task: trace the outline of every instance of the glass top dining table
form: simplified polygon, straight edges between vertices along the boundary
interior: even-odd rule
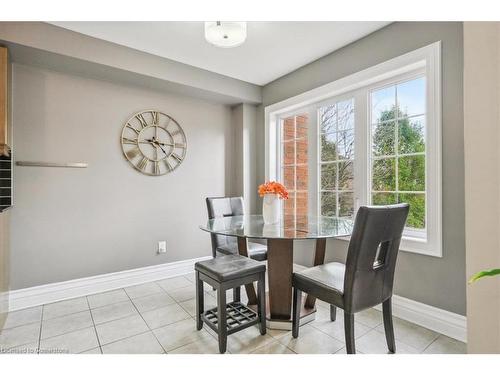
[[[326,247],[326,239],[331,238],[345,237],[352,234],[354,224],[354,220],[321,216],[283,216],[277,224],[264,224],[262,215],[241,215],[215,218],[207,221],[206,225],[201,225],[200,229],[210,232],[212,236],[219,235],[236,237],[238,253],[243,256],[248,256],[248,240],[267,240],[267,266],[269,289],[266,308],[267,312],[267,324],[269,328],[291,330],[292,281],[293,273],[293,249],[295,240],[314,240],[311,247],[312,263],[315,267],[324,263]],[[315,297],[307,296],[301,310],[301,324],[315,319]],[[249,306],[255,309],[257,300],[254,285],[245,285]]]
[[[206,225],[199,226],[202,230],[216,234],[237,237],[241,237],[259,239],[315,239],[341,237],[349,236],[352,233],[353,223],[352,219],[346,219],[323,216],[283,216],[277,224],[265,224],[262,215],[243,215],[241,216],[234,216],[220,217],[208,220]]]

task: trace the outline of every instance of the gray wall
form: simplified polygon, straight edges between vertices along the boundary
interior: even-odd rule
[[[223,195],[230,190],[232,139],[230,107],[200,100],[73,76],[16,64],[13,75],[14,154],[16,160],[53,161],[84,161],[89,163],[88,169],[69,169],[16,167],[14,172],[15,206],[11,211],[12,223],[11,290],[88,276],[209,255],[210,251],[209,237],[197,227],[207,219],[203,197],[211,195]],[[136,110],[158,108],[173,116],[183,126],[188,142],[187,158],[173,173],[160,177],[145,176],[134,170],[122,156],[119,138],[123,124]],[[167,240],[167,254],[156,255],[158,240]]]
[[[464,193],[463,101],[463,36],[462,23],[442,22],[411,22],[392,24],[360,40],[291,73],[263,87],[263,106],[269,105],[374,65],[439,40],[442,40],[442,149],[443,163],[442,167],[443,189],[443,258],[437,258],[404,252],[400,252],[395,283],[395,293],[399,295],[453,312],[465,315],[466,307],[465,284]],[[264,119],[262,107],[260,109],[259,143],[258,180],[264,180]],[[347,246],[345,241],[330,241],[328,245],[328,259],[344,259]],[[311,244],[302,243],[297,245],[295,255],[297,263],[310,264],[312,260],[312,254],[308,248]]]
[[[3,327],[9,307],[9,285],[10,263],[9,259],[10,255],[10,210],[0,212],[0,331]]]
[[[244,115],[244,103],[231,107],[231,119],[233,135],[233,141],[232,150],[234,159],[232,163],[232,177],[231,190],[227,193],[232,196],[244,196],[244,165],[243,161],[244,147],[244,139],[243,141],[245,120]]]
[[[232,107],[233,152],[233,160],[232,164],[233,172],[233,176],[231,185],[232,189],[230,193],[233,196],[243,196],[245,201],[245,212],[250,213],[254,213],[258,212],[257,203],[258,199],[256,174],[257,168],[256,157],[255,153],[257,149],[255,145],[257,141],[256,139],[257,107],[253,105],[244,103]]]

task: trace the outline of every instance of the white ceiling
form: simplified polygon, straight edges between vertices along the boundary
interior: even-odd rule
[[[294,70],[377,30],[391,22],[247,22],[247,40],[242,46],[228,49],[218,48],[206,42],[204,38],[204,22],[51,22],[52,24],[94,37],[129,47],[258,85],[264,85]]]

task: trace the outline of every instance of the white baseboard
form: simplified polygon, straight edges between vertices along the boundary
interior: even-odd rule
[[[466,317],[461,315],[444,310],[403,297],[394,294],[392,301],[392,306],[393,316],[397,317],[435,331],[463,342],[466,342],[467,334],[467,330]],[[381,310],[380,304],[376,309]]]
[[[9,296],[9,312],[35,306],[106,291],[138,284],[187,274],[193,271],[195,262],[212,258],[204,257],[129,270],[90,277],[49,284],[29,288],[10,291]],[[393,316],[400,318],[464,342],[466,342],[466,317],[461,315],[444,310],[399,296],[393,295]],[[306,267],[294,264],[294,268],[298,270]],[[378,305],[376,309],[382,309]]]
[[[9,311],[13,311],[35,306],[106,291],[143,283],[187,274],[193,272],[195,263],[202,260],[210,259],[212,256],[204,257],[157,265],[89,277],[54,283],[22,289],[9,291]]]

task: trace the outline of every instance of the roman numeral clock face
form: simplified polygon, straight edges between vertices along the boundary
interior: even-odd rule
[[[185,157],[187,149],[187,142],[184,132],[178,123],[170,116],[158,111],[149,110],[140,112],[131,117],[126,123],[123,128],[121,138],[122,149],[126,158],[137,170],[146,175],[159,176],[173,171],[181,164]]]

